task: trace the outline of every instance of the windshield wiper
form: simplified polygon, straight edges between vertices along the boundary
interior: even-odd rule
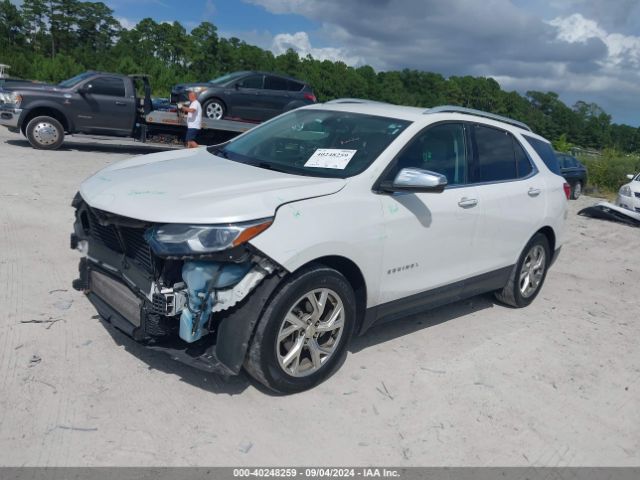
[[[209,152],[222,157],[226,159],[228,159],[228,153],[223,149],[214,147],[210,147],[208,150]]]
[[[283,173],[292,173],[287,170],[274,166],[274,164],[267,162],[259,162],[257,165],[258,167],[266,169]]]

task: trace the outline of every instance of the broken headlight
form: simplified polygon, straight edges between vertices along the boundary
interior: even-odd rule
[[[270,226],[274,219],[268,218],[249,222],[224,225],[196,225],[174,224],[159,225],[150,229],[146,232],[145,237],[155,254],[159,256],[188,255],[194,255],[218,252],[243,244],[256,236]]]

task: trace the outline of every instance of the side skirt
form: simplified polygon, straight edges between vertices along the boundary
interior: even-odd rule
[[[506,285],[510,274],[515,266],[511,265],[500,269],[440,287],[372,307],[368,308],[359,333],[362,334],[374,326],[435,308],[484,293],[501,289]]]

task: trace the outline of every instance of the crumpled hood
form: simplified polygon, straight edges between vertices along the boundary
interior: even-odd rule
[[[291,175],[243,164],[215,156],[203,148],[171,151],[137,157],[111,165],[85,180],[80,187],[80,195],[92,207],[131,218],[160,223],[216,224],[246,221],[273,216],[277,208],[284,203],[336,193],[344,187],[346,180]]]

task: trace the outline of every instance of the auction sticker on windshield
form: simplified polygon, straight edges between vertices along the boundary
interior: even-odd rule
[[[317,149],[304,165],[306,167],[324,168],[337,169],[345,169],[357,151],[358,150],[342,149]]]

